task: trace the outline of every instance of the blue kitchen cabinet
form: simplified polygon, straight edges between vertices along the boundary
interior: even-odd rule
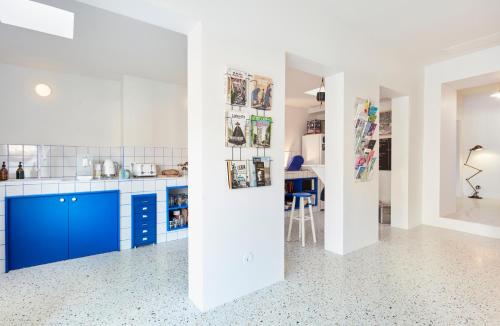
[[[94,193],[76,194],[70,197],[69,206],[68,240],[69,244],[69,258],[76,258],[119,250],[119,192],[101,192],[99,193]]]
[[[19,196],[6,198],[6,271],[79,257],[119,250],[119,191],[104,191],[100,192],[54,195]]]
[[[63,196],[31,196],[29,197],[20,197],[12,198],[7,200],[6,241],[7,245],[6,249],[7,253],[8,270],[43,264],[67,259],[68,255],[68,210],[67,199]]]
[[[157,203],[157,194],[142,194],[140,195],[133,195],[131,200],[132,204],[131,210],[132,218],[132,226],[131,230],[132,244],[133,248],[157,243],[157,213],[156,209]]]

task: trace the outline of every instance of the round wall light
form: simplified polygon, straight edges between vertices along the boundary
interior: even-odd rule
[[[42,97],[47,97],[51,95],[52,91],[49,85],[41,83],[42,84],[38,84],[35,86],[35,90],[36,94]]]

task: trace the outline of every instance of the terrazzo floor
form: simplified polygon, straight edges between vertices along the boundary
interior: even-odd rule
[[[492,199],[494,198],[475,199],[465,198],[461,197],[457,199],[457,203],[456,212],[445,216],[447,218],[455,219],[470,222],[488,225],[496,227],[500,227],[500,198]]]
[[[0,276],[0,325],[330,325],[500,325],[500,241],[429,227],[419,227],[410,231],[399,230],[384,226],[381,230],[381,241],[377,244],[343,257],[322,250],[322,231],[319,232],[319,243],[314,246],[309,241],[305,249],[300,246],[297,237],[286,245],[286,281],[279,283],[206,313],[199,313],[190,303],[187,297],[187,239],[139,249],[84,258],[14,271]]]

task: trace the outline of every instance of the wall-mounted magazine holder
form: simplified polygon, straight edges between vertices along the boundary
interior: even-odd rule
[[[244,71],[228,68],[225,75],[226,85],[226,105],[230,106],[230,110],[225,111],[226,118],[226,136],[225,147],[231,147],[231,159],[226,161],[228,172],[228,183],[230,189],[235,189],[265,186],[271,185],[270,174],[270,167],[272,159],[266,156],[266,149],[271,147],[272,125],[272,119],[265,119],[269,129],[269,137],[263,137],[266,139],[262,143],[269,143],[269,146],[255,146],[251,126],[252,122],[251,118],[244,119],[239,121],[240,125],[245,124],[245,130],[240,130],[235,133],[235,126],[231,124],[235,116],[229,114],[240,112],[249,116],[266,117],[266,111],[270,111],[272,107],[272,92],[274,84],[270,78],[249,74]],[[261,179],[257,185],[257,176],[260,171],[254,170],[256,165],[259,170],[262,164],[256,164],[255,159],[261,159],[265,162],[264,172],[267,178],[264,185]],[[242,156],[242,148],[255,148],[257,153],[250,158],[244,159]],[[246,139],[245,144],[238,145],[237,137],[242,133],[243,131]],[[256,98],[254,91],[258,91],[260,96],[258,104],[251,102]],[[266,86],[263,93],[261,88],[257,89],[256,84],[260,87]],[[229,132],[232,132],[233,141],[230,141]],[[245,173],[248,175],[248,182],[246,182]],[[248,167],[248,172],[242,172],[247,169]],[[262,150],[264,155],[260,155]],[[253,114],[248,110],[252,110]]]

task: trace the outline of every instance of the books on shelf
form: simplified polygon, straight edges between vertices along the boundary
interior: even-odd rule
[[[233,69],[228,69],[226,79],[226,100],[227,104],[238,106],[246,106],[247,102],[247,82],[248,74],[244,72]]]
[[[270,148],[271,135],[272,117],[267,117],[252,115],[251,118],[251,135],[252,147]]]
[[[244,112],[232,111],[228,111],[226,118],[226,147],[246,147],[248,143],[249,126],[248,125],[248,114]]]
[[[256,109],[263,110],[270,110],[272,105],[272,79],[263,76],[255,75],[250,82],[251,107]]]

